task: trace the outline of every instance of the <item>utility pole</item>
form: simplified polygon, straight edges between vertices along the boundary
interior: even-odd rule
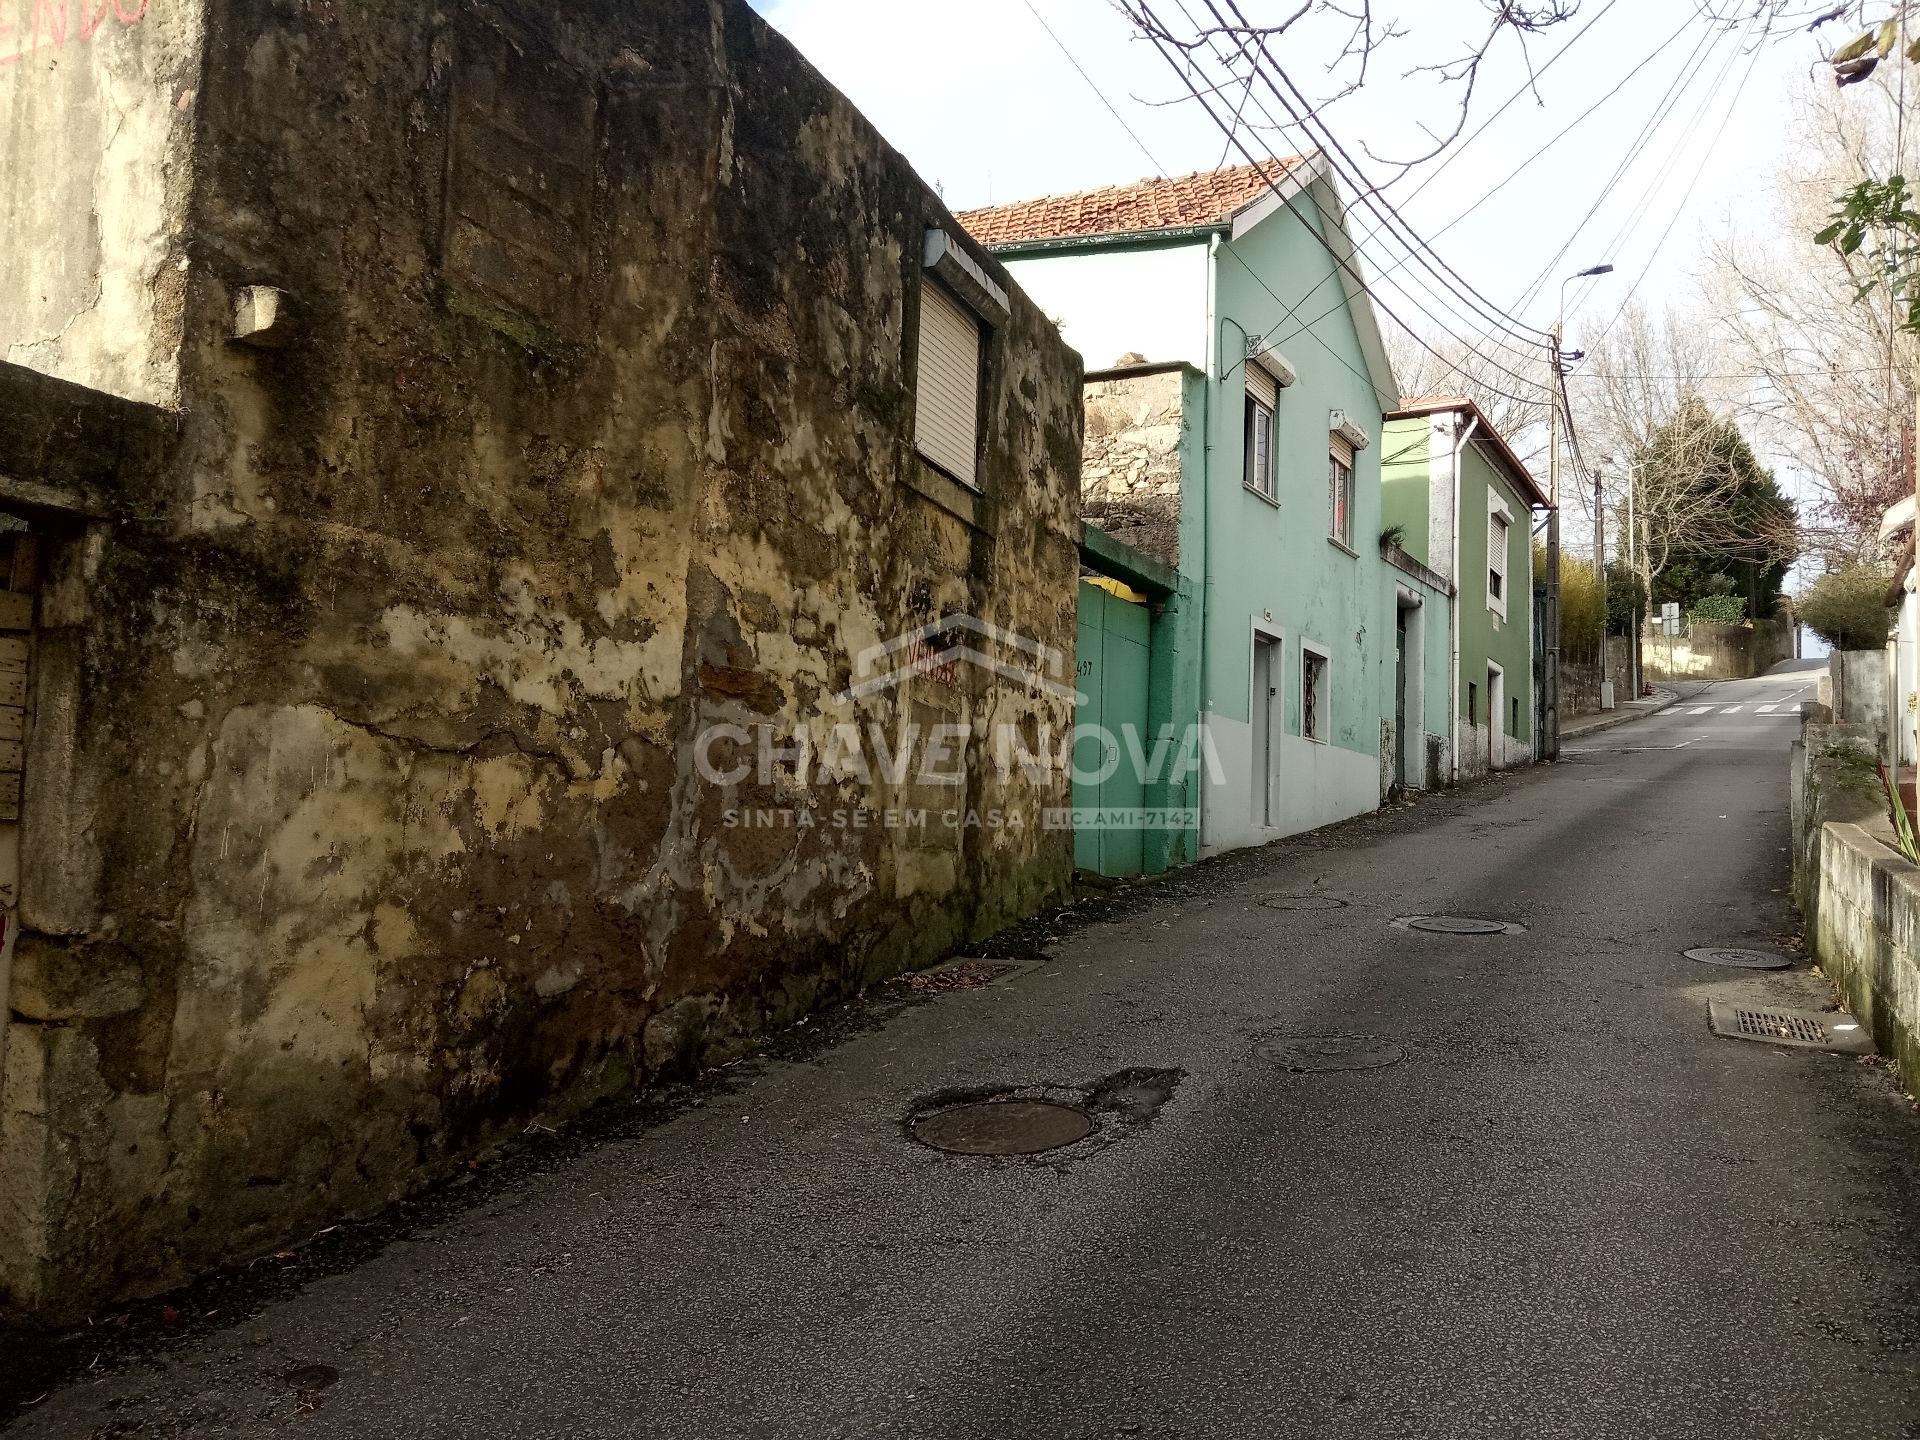
[[[1640,540],[1636,517],[1636,498],[1639,463],[1629,460],[1627,467],[1628,481],[1626,519],[1625,568],[1630,579],[1638,576],[1638,559],[1640,551]],[[1640,699],[1644,690],[1644,681],[1641,649],[1644,620],[1638,594],[1630,592],[1633,601],[1630,605],[1630,675],[1634,700]]]
[[[1559,423],[1562,376],[1561,361],[1562,321],[1557,320],[1552,335],[1549,398],[1549,508],[1546,568],[1546,601],[1543,626],[1546,649],[1542,678],[1545,699],[1541,754],[1544,761],[1557,761],[1559,754],[1560,565]],[[1564,313],[1564,285],[1562,307]]]
[[[1549,512],[1547,549],[1546,652],[1543,683],[1546,692],[1545,722],[1541,748],[1542,758],[1554,762],[1559,758],[1561,626],[1560,511],[1561,507],[1559,426],[1564,399],[1563,345],[1567,286],[1575,280],[1613,273],[1611,263],[1592,267],[1565,278],[1560,288],[1559,312],[1551,334],[1549,393]]]
[[[1596,468],[1593,478],[1594,564],[1600,589],[1602,624],[1599,665],[1603,702],[1610,688],[1609,664],[1610,650],[1608,627],[1608,580],[1605,555],[1605,530],[1602,485],[1602,471]]]

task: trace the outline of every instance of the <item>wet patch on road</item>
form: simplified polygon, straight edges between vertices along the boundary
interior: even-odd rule
[[[1310,1036],[1274,1036],[1260,1042],[1254,1049],[1255,1055],[1293,1074],[1337,1073],[1378,1069],[1401,1063],[1406,1053],[1397,1045],[1377,1037],[1361,1035],[1314,1035]]]

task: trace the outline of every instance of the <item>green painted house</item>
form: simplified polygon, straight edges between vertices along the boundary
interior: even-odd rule
[[[1387,416],[1382,459],[1383,520],[1400,531],[1402,552],[1450,585],[1453,645],[1447,672],[1449,769],[1454,778],[1467,778],[1533,761],[1536,755],[1536,665],[1531,533],[1533,514],[1548,509],[1548,498],[1505,440],[1471,399],[1444,397],[1409,401]]]
[[[1082,501],[1086,525],[1157,561],[1173,579],[1161,598],[1116,580],[1083,546],[1082,602],[1100,611],[1097,637],[1082,622],[1082,715],[1103,717],[1081,740],[1089,760],[1098,754],[1096,727],[1136,708],[1137,680],[1089,691],[1089,657],[1111,677],[1120,662],[1169,677],[1152,718],[1197,733],[1201,763],[1181,794],[1198,800],[1197,854],[1256,844],[1376,808],[1419,744],[1402,741],[1400,696],[1414,692],[1413,731],[1424,727],[1425,681],[1399,682],[1409,650],[1420,667],[1449,643],[1429,633],[1447,605],[1439,577],[1389,563],[1381,548],[1380,424],[1401,401],[1359,273],[1341,199],[1323,161],[1310,156],[996,207],[960,216],[1088,362]],[[1115,599],[1147,612],[1118,619],[1128,635],[1148,631],[1143,659],[1132,642],[1112,641]],[[1084,845],[1081,863],[1101,869],[1107,858]]]

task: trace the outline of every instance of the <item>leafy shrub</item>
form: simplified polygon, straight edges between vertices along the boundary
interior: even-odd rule
[[[1689,613],[1692,619],[1710,623],[1729,624],[1738,624],[1745,619],[1745,597],[1728,594],[1711,594],[1698,597]]]
[[[1798,603],[1799,618],[1837,650],[1879,650],[1885,643],[1893,616],[1884,603],[1893,578],[1887,571],[1868,565],[1855,565],[1826,573],[1811,585]]]

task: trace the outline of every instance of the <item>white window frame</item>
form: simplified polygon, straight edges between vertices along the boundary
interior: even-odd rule
[[[1490,490],[1487,532],[1487,572],[1483,579],[1486,590],[1488,608],[1503,620],[1508,617],[1511,585],[1511,539],[1514,526],[1513,516],[1504,497],[1496,490]],[[1497,574],[1500,580],[1499,593],[1495,593],[1493,578]]]
[[[1356,456],[1350,446],[1344,446],[1338,436],[1332,438],[1329,449],[1329,539],[1349,552],[1353,551],[1354,508],[1356,503],[1355,464]],[[1339,523],[1343,515],[1345,521],[1344,532]]]
[[[1333,731],[1332,714],[1332,673],[1330,652],[1321,646],[1303,638],[1300,643],[1300,668],[1297,682],[1301,700],[1301,738],[1316,744],[1330,744]],[[1319,667],[1314,712],[1316,723],[1310,732],[1308,724],[1308,668],[1310,660],[1318,662]]]
[[[1278,505],[1278,406],[1281,381],[1250,357],[1244,364],[1243,434],[1244,438],[1243,484],[1251,493]],[[1262,464],[1257,445],[1263,420],[1266,455]]]

